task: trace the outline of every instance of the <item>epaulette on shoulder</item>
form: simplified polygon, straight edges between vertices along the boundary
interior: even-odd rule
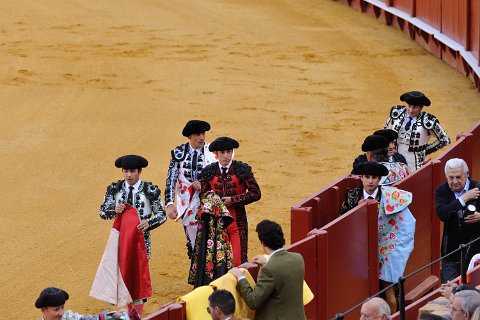
[[[434,127],[438,121],[438,120],[434,115],[425,112],[422,119],[423,125],[426,129],[430,130],[434,128]]]
[[[202,169],[200,174],[202,178],[209,182],[212,180],[215,174],[215,167],[219,164],[216,162],[213,163],[206,166]]]
[[[249,176],[252,170],[251,168],[252,167],[247,164],[243,162],[239,161],[235,161],[235,173],[239,178],[243,180]]]
[[[188,143],[187,143],[176,147],[175,149],[171,151],[171,155],[173,160],[177,162],[183,161],[185,159],[188,152]]]
[[[107,193],[113,195],[117,193],[122,188],[123,184],[123,180],[119,180],[115,182],[112,182],[107,188]]]
[[[158,199],[161,193],[161,192],[158,186],[153,184],[153,183],[145,181],[143,186],[143,190],[146,196],[149,200],[154,200]]]
[[[405,106],[397,105],[392,107],[390,112],[390,116],[392,119],[396,119],[399,118],[402,113],[405,112]]]

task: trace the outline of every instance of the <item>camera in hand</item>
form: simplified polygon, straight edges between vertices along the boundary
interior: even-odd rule
[[[458,217],[459,219],[463,219],[469,215],[474,214],[477,210],[477,203],[467,203],[466,207],[458,211]]]

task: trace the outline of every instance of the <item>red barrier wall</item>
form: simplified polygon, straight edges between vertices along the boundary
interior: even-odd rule
[[[466,39],[468,34],[467,25],[467,9],[469,9],[467,5],[470,0],[442,0],[441,3],[442,7],[441,24],[441,32],[466,48],[467,43]]]
[[[393,0],[391,4],[390,5],[407,13],[411,15],[412,16],[414,16],[414,1],[412,0]]]
[[[345,192],[350,189],[360,186],[361,182],[359,178],[354,176],[346,176],[341,178],[325,188],[305,199],[291,208],[291,242],[293,243],[306,237],[307,233],[314,228],[320,228],[337,218],[338,214]]]
[[[373,293],[378,291],[378,263],[377,248],[378,244],[377,233],[377,205],[374,201],[363,203],[338,219],[322,228],[322,234],[318,235],[319,245],[318,269],[319,283],[317,288],[319,296],[318,303],[318,319],[325,319],[334,317],[339,311],[345,310],[357,304]]]
[[[416,17],[428,24],[436,29],[441,30],[441,8],[442,2],[437,0],[424,0],[422,1],[416,1]]]
[[[402,31],[426,49],[470,78],[476,87],[480,91],[480,63],[479,59],[480,45],[480,4],[478,0],[337,0],[365,13],[369,14]]]
[[[413,201],[409,208],[416,220],[415,242],[413,251],[409,258],[404,275],[407,275],[436,259],[440,258],[439,235],[439,220],[436,216],[434,206],[434,197],[433,174],[434,166],[429,164],[416,171],[415,174],[409,176],[396,185],[398,188],[412,192],[413,196]],[[438,269],[428,268],[405,280],[405,288],[407,292],[419,285],[423,280],[432,275],[440,276]]]
[[[304,257],[305,267],[305,280],[308,285],[312,291],[314,295],[314,300],[305,306],[305,310],[307,319],[318,319],[317,312],[318,312],[317,307],[319,305],[318,300],[319,297],[318,292],[318,286],[319,270],[317,267],[317,257],[318,249],[317,245],[318,241],[315,236],[312,236],[295,243],[288,247],[288,251],[300,253]]]
[[[471,51],[473,55],[479,62],[480,67],[479,55],[480,47],[480,1],[471,1],[470,4],[471,8],[470,13],[470,21],[469,28],[471,31],[470,33],[471,35],[469,39],[467,50]]]

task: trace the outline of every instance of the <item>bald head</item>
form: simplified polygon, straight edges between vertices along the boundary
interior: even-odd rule
[[[375,297],[369,300],[362,305],[361,310],[361,315],[360,319],[367,319],[376,318],[384,320],[390,320],[390,309],[387,303],[383,299]]]

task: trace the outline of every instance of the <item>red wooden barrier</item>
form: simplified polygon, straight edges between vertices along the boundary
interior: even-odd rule
[[[318,236],[319,240],[318,274],[321,278],[318,287],[319,298],[318,313],[318,319],[328,319],[334,317],[336,313],[345,311],[363,300],[373,293],[378,291],[378,273],[377,204],[373,201],[363,203],[328,225],[324,226],[321,230],[326,232]]]
[[[480,120],[467,132],[472,134],[471,142],[471,146],[467,149],[471,152],[471,163],[468,163],[470,171],[470,174],[473,179],[480,180]]]
[[[470,78],[480,91],[480,63],[479,59],[480,45],[480,3],[476,0],[337,0],[365,13],[369,14],[402,31],[426,49]]]
[[[424,166],[413,174],[402,180],[396,185],[398,188],[412,192],[413,196],[413,201],[409,208],[416,220],[416,226],[414,250],[410,256],[407,265],[404,275],[407,275],[436,259],[440,257],[440,250],[438,238],[432,242],[433,235],[439,236],[439,220],[435,217],[434,204],[434,189],[432,177],[433,175],[433,166],[430,164]],[[406,291],[410,291],[421,283],[424,279],[433,274],[440,277],[440,273],[435,273],[430,267],[409,278],[405,283],[405,287]]]
[[[305,306],[305,310],[307,319],[318,319],[317,315],[318,295],[317,278],[318,280],[317,257],[317,240],[315,236],[311,236],[293,244],[287,248],[288,251],[300,253],[303,256],[305,264],[305,280],[310,288],[314,295],[314,300]]]
[[[407,13],[412,16],[415,16],[414,7],[415,0],[393,0],[391,6],[392,6]]]
[[[415,5],[416,13],[416,17],[420,19],[437,30],[441,30],[441,6],[442,2],[437,0],[424,0],[422,1],[416,1]]]
[[[291,242],[293,243],[306,237],[307,233],[314,228],[319,228],[329,223],[339,216],[338,214],[345,192],[350,189],[360,186],[361,182],[359,178],[355,176],[344,176],[330,185],[298,203],[291,208]]]
[[[480,57],[479,53],[480,49],[480,1],[470,1],[470,22],[469,27],[470,31],[470,35],[468,46],[466,49],[472,52],[473,55],[479,63],[478,66],[480,66]]]

